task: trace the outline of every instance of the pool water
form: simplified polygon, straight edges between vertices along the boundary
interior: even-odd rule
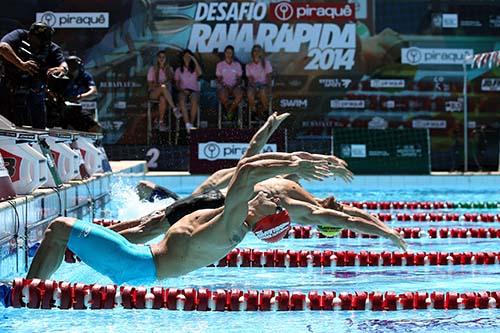
[[[195,332],[343,332],[448,332],[455,331],[500,332],[500,310],[433,310],[381,312],[363,311],[263,312],[191,312],[160,310],[124,310],[78,311],[11,309],[0,309],[0,331],[13,332],[154,332],[158,331]],[[223,289],[260,290],[265,289],[299,291],[306,293],[311,290],[358,291],[394,291],[398,293],[409,291],[476,291],[500,289],[500,265],[469,265],[464,266],[296,268],[241,268],[207,267],[178,278],[159,281],[155,284],[165,287]],[[320,191],[315,183],[313,194],[319,198],[333,194],[341,201],[500,201],[500,191],[479,189],[472,191],[465,187],[449,189],[426,191],[409,188],[399,190],[359,191],[340,190],[333,193],[326,190],[328,186]],[[248,234],[238,248],[312,250],[398,251],[390,242],[382,239],[286,239],[276,244],[263,243],[252,234]],[[113,189],[112,201],[100,215],[110,218],[125,219],[136,217],[166,205],[169,201],[158,201],[154,203],[140,203],[128,182],[122,182]],[[500,251],[500,239],[423,239],[407,239],[411,251],[454,251],[459,252]],[[110,280],[82,263],[74,264],[64,263],[52,278],[75,282],[108,284]],[[390,222],[392,226],[445,227],[476,226],[500,227],[499,222],[489,223],[443,222]],[[458,213],[473,212],[479,209],[453,209]],[[500,213],[500,209],[480,209],[485,213]]]

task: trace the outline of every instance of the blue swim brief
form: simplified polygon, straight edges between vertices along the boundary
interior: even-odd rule
[[[114,283],[119,284],[135,280],[148,281],[153,282],[156,278],[156,266],[149,246],[133,244],[121,235],[116,232],[99,225],[77,220],[73,226],[67,245],[68,248],[72,251],[85,263],[100,273],[105,275],[112,279]]]

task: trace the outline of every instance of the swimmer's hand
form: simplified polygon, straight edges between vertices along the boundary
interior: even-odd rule
[[[406,251],[408,246],[406,242],[403,238],[397,231],[393,230],[392,229],[387,238],[391,240],[393,243],[393,244],[397,246],[404,251]]]
[[[271,115],[270,115],[267,121],[271,124],[271,126],[270,130],[274,132],[280,125],[290,114],[291,113],[284,113],[280,115],[279,116],[277,112],[275,112]]]
[[[352,180],[354,176],[352,172],[344,166],[335,165],[329,164],[329,169],[330,171],[334,176],[338,176],[343,179],[346,183],[350,183]]]
[[[333,164],[342,166],[347,167],[348,165],[346,161],[335,156],[335,155],[331,155],[327,158],[330,163]]]
[[[347,162],[333,155],[314,154],[308,153],[310,152],[298,151],[300,152],[296,152],[292,153],[292,155],[303,159],[310,160],[323,160],[329,163],[329,164],[347,167]]]
[[[317,180],[321,181],[325,178],[329,177],[332,175],[328,168],[328,164],[324,161],[316,161],[306,160],[295,157],[295,160],[292,166],[295,167],[294,173],[295,173],[302,178],[306,180]]]

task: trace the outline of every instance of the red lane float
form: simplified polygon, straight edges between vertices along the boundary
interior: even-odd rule
[[[392,252],[384,251],[380,253],[374,252],[361,251],[357,253],[352,251],[334,251],[328,250],[320,251],[316,250],[312,251],[302,250],[298,251],[292,250],[272,250],[240,249],[236,248],[231,251],[224,257],[215,264],[209,266],[214,267],[287,267],[335,267],[354,266],[358,267],[365,266],[423,266],[430,265],[434,266],[457,265],[494,265],[500,263],[500,252],[423,252]]]
[[[463,293],[434,291],[429,293],[422,291],[399,293],[391,291],[381,292],[355,291],[357,292],[313,291],[308,292],[280,290],[252,290],[244,291],[237,289],[228,290],[220,289],[215,290],[187,288],[183,289],[176,288],[117,286],[113,285],[103,286],[97,284],[89,285],[77,283],[71,285],[67,282],[44,281],[37,279],[32,280],[19,278],[13,281],[10,306],[17,308],[58,309],[92,310],[121,308],[128,309],[159,309],[193,311],[284,311],[333,310],[380,311],[442,309],[485,309],[500,308],[500,291],[468,291]]]
[[[404,238],[409,239],[432,238],[500,238],[500,228],[459,228],[431,228],[424,230],[418,227],[405,227],[403,228],[393,228]],[[310,238],[329,238],[320,233],[319,231],[308,226],[293,226],[285,238],[305,239]],[[360,234],[348,229],[343,229],[338,236],[341,238],[355,238],[359,237],[364,238],[378,238],[378,236],[365,234]]]
[[[500,222],[500,214],[484,213],[466,213],[462,214],[454,213],[443,213],[440,212],[436,213],[396,213],[398,214],[383,213],[373,214],[381,220],[385,222],[393,221],[404,222],[490,222]]]
[[[357,202],[359,201],[349,202],[342,202],[342,203],[353,207],[371,210],[382,210],[405,209],[413,210],[418,209],[427,210],[465,208],[476,208],[483,209],[481,208],[491,209],[500,208],[500,202],[462,202],[458,203],[438,201],[432,202],[425,201],[411,202],[395,201],[397,202],[383,201],[379,202],[373,201],[365,201]]]

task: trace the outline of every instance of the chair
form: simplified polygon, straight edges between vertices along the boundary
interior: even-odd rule
[[[242,104],[246,102],[242,101],[238,107],[237,114],[237,118],[238,126],[241,130],[243,127],[243,121],[242,108]],[[219,101],[218,103],[218,128],[221,129],[222,127],[222,110],[223,108],[221,103]],[[235,100],[234,99],[233,97],[229,97],[229,103],[233,104],[231,103]]]
[[[268,95],[268,103],[269,101],[268,110],[268,116],[272,115],[273,109],[272,110],[273,99],[272,90],[274,86],[275,83],[274,74],[271,78],[271,87],[270,91]],[[256,124],[260,127],[261,126],[263,122],[259,120],[252,121],[252,111],[254,110],[250,110],[250,106],[248,109],[248,128],[252,128],[252,124]],[[256,101],[256,106],[260,103],[259,99],[255,95]]]
[[[249,105],[248,110],[248,128],[252,128],[252,125],[256,124],[259,128],[265,121],[266,120],[252,120],[252,118],[253,110],[252,110]],[[269,106],[268,107],[268,115],[269,117],[272,113],[273,112],[272,105],[273,98],[272,94],[269,94],[268,97]],[[256,105],[260,103],[257,99],[256,101]]]
[[[147,103],[147,145],[151,144],[152,134],[152,110],[153,106],[159,107],[159,100],[153,100],[149,99]],[[167,108],[166,116],[167,118],[167,123],[168,143],[172,145],[172,122],[173,112],[171,108]],[[175,128],[174,135],[175,133],[174,140],[176,146],[178,142],[180,123],[180,119],[175,118]]]

